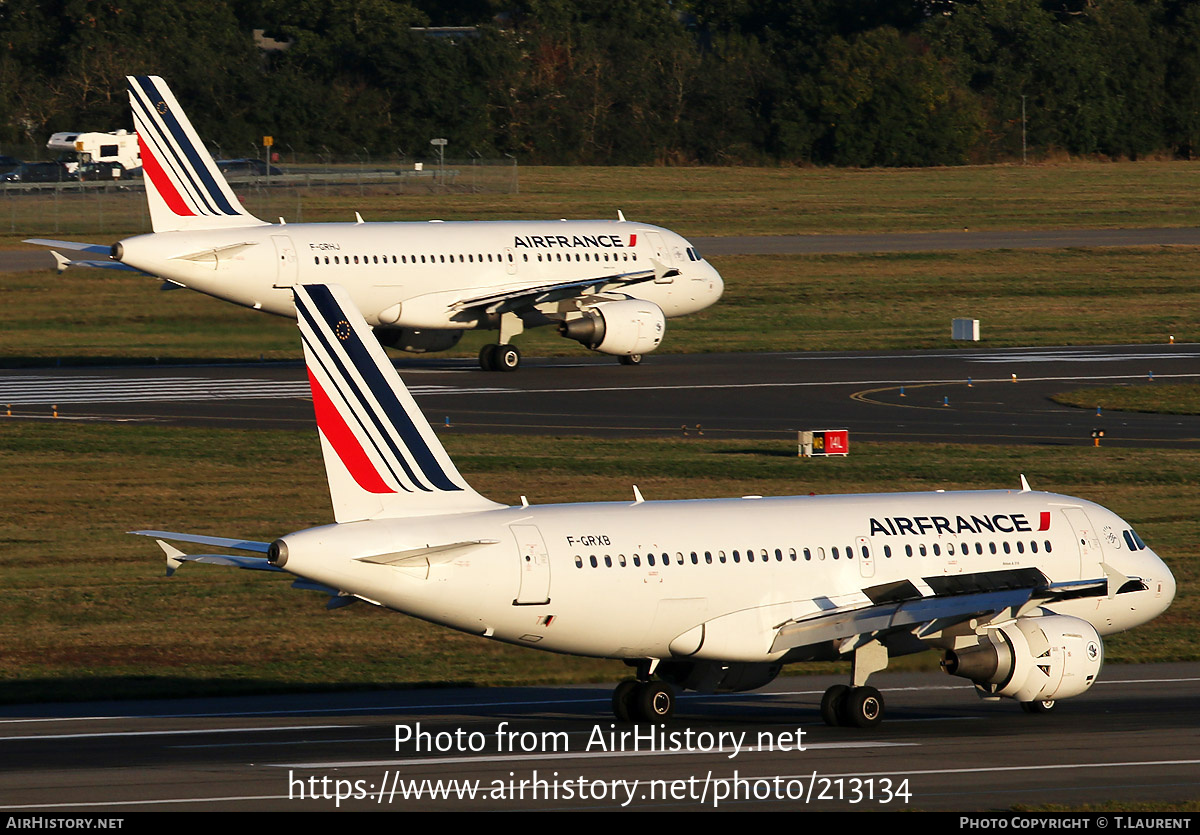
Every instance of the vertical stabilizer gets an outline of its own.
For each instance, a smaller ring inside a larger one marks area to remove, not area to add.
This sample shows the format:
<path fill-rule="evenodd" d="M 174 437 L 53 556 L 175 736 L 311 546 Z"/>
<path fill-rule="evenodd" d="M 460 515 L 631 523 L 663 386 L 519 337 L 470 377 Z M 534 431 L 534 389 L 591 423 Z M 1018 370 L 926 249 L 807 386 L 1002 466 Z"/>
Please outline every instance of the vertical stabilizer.
<path fill-rule="evenodd" d="M 293 287 L 296 307 L 335 516 L 337 522 L 483 510 L 500 507 L 472 490 L 457 470 L 346 291 L 339 286 L 309 285 Z"/>
<path fill-rule="evenodd" d="M 130 102 L 139 143 L 153 232 L 242 227 L 268 225 L 245 210 L 221 173 L 165 82 L 157 76 L 128 76 Z"/>

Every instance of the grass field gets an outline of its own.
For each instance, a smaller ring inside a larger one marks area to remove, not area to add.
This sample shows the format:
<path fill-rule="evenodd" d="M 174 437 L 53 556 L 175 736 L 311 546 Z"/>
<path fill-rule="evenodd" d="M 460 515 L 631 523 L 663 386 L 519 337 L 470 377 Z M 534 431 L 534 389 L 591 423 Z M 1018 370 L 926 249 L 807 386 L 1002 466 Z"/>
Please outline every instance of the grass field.
<path fill-rule="evenodd" d="M 0 514 L 0 564 L 7 590 L 0 602 L 0 640 L 5 648 L 0 699 L 11 701 L 382 686 L 470 685 L 616 679 L 625 670 L 620 663 L 577 659 L 500 645 L 359 604 L 327 613 L 320 594 L 290 590 L 278 577 L 209 566 L 186 566 L 170 580 L 163 576 L 163 557 L 151 540 L 127 536 L 124 531 L 146 527 L 271 539 L 283 533 L 331 520 L 315 432 L 253 432 L 12 421 L 0 422 L 0 449 L 7 497 Z M 543 439 L 502 436 L 458 436 L 442 433 L 463 474 L 487 496 L 514 504 L 525 493 L 535 503 L 580 500 L 627 500 L 636 482 L 649 500 L 755 494 L 791 494 L 1016 486 L 1023 471 L 1037 489 L 1062 491 L 1103 502 L 1132 522 L 1175 572 L 1181 590 L 1171 611 L 1148 626 L 1105 642 L 1108 661 L 1182 660 L 1200 656 L 1193 639 L 1197 610 L 1195 545 L 1200 531 L 1200 498 L 1193 485 L 1200 454 L 1191 451 L 860 444 L 847 460 L 797 460 L 790 439 L 776 441 Z M 932 667 L 931 655 L 916 660 Z"/>
<path fill-rule="evenodd" d="M 1135 385 L 1122 385 L 1079 389 L 1055 395 L 1052 399 L 1062 404 L 1084 408 L 1099 408 L 1120 411 L 1130 411 L 1163 414 L 1182 414 L 1191 415 L 1200 414 L 1200 384 L 1169 384 L 1146 382 Z"/>
<path fill-rule="evenodd" d="M 384 187 L 237 188 L 245 206 L 267 220 L 283 216 L 288 222 L 352 221 L 357 210 L 368 220 L 458 220 L 615 218 L 618 209 L 633 220 L 665 226 L 687 236 L 992 229 L 1200 226 L 1200 166 L 1196 162 L 1139 162 L 972 166 L 920 169 L 753 168 L 724 167 L 640 168 L 521 167 L 519 194 L 432 192 L 418 195 Z M 34 197 L 0 192 L 0 232 L 7 231 L 9 246 L 29 236 L 62 237 L 103 233 L 102 242 L 149 229 L 143 194 L 115 193 Z"/>

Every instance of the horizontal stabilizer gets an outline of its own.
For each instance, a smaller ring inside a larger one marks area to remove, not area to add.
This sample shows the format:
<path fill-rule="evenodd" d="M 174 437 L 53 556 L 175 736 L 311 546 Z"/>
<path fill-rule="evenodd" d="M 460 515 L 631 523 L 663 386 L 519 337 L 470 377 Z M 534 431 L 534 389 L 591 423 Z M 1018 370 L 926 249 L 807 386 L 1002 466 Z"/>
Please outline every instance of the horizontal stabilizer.
<path fill-rule="evenodd" d="M 247 557 L 219 554 L 187 554 L 161 540 L 155 540 L 166 555 L 167 577 L 172 576 L 177 569 L 185 562 L 195 562 L 229 566 L 241 569 L 276 571 L 283 570 L 272 565 L 265 558 Z"/>
<path fill-rule="evenodd" d="M 152 530 L 129 531 L 133 535 L 146 536 L 174 541 L 185 542 L 263 553 L 267 553 L 270 543 L 229 538 Z"/>
<path fill-rule="evenodd" d="M 498 544 L 499 540 L 473 540 L 440 545 L 430 546 L 385 554 L 358 558 L 357 561 L 374 564 L 399 566 L 422 563 L 427 561 L 431 564 L 449 562 L 456 558 L 459 551 L 482 545 Z"/>
<path fill-rule="evenodd" d="M 107 245 L 79 242 L 35 238 L 26 240 L 22 242 L 37 245 L 66 250 L 88 252 L 108 256 L 111 251 L 111 247 Z"/>

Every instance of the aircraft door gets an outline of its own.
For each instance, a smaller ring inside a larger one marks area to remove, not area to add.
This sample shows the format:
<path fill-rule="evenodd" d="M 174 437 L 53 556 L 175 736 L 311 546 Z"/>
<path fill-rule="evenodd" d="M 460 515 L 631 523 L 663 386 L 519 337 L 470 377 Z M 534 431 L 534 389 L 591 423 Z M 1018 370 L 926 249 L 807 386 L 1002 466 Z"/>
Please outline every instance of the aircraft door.
<path fill-rule="evenodd" d="M 661 234 L 653 231 L 648 231 L 644 233 L 650 244 L 653 257 L 665 265 L 670 266 L 674 265 L 674 259 Z"/>
<path fill-rule="evenodd" d="M 870 541 L 864 537 L 857 537 L 855 545 L 857 552 L 854 556 L 859 560 L 860 571 L 862 578 L 869 578 L 874 577 L 875 571 L 875 566 Z"/>
<path fill-rule="evenodd" d="M 532 525 L 513 525 L 509 527 L 516 540 L 520 562 L 520 585 L 517 597 L 513 600 L 513 605 L 536 605 L 549 603 L 550 567 L 548 553 L 542 536 L 539 529 Z"/>
<path fill-rule="evenodd" d="M 1080 563 L 1080 579 L 1086 579 L 1095 578 L 1104 576 L 1105 572 L 1101 567 L 1101 550 L 1099 534 L 1082 508 L 1063 508 L 1063 512 L 1075 533 L 1075 538 L 1079 549 Z"/>
<path fill-rule="evenodd" d="M 289 236 L 283 235 L 271 235 L 276 253 L 276 262 L 278 269 L 278 275 L 277 286 L 290 287 L 298 282 L 298 262 L 295 248 Z"/>
<path fill-rule="evenodd" d="M 515 275 L 517 272 L 517 263 L 516 256 L 511 247 L 506 247 L 504 251 L 504 257 L 505 261 L 506 273 L 510 275 Z"/>

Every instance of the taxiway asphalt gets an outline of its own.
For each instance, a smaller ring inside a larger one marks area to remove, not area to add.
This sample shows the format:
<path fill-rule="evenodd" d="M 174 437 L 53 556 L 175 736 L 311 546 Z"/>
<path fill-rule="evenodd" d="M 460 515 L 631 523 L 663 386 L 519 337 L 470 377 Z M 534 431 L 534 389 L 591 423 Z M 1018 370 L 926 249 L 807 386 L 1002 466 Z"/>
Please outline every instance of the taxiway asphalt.
<path fill-rule="evenodd" d="M 819 717 L 819 699 L 834 677 L 781 678 L 755 694 L 682 697 L 675 721 L 638 743 L 609 713 L 610 686 L 420 690 L 66 705 L 0 707 L 0 811 L 60 816 L 74 812 L 378 810 L 382 811 L 637 810 L 1003 810 L 1017 805 L 1152 804 L 1193 800 L 1200 789 L 1200 753 L 1194 744 L 1200 704 L 1194 697 L 1200 664 L 1109 666 L 1094 688 L 1045 715 L 1026 715 L 1012 701 L 980 702 L 967 682 L 938 673 L 884 673 L 872 677 L 888 704 L 884 724 L 869 730 L 825 727 Z"/>
<path fill-rule="evenodd" d="M 1149 385 L 1200 379 L 1200 344 L 1145 345 L 875 352 L 828 352 L 654 355 L 634 369 L 601 359 L 532 358 L 516 374 L 483 372 L 470 360 L 423 359 L 398 361 L 399 370 L 432 424 L 443 432 L 747 437 L 791 437 L 798 430 L 850 429 L 851 440 L 1088 445 L 1094 429 L 1105 430 L 1104 445 L 1186 447 L 1200 442 L 1200 416 L 1144 414 L 1062 406 L 1049 399 L 1057 391 L 1116 384 Z M 19 418 L 50 419 L 56 405 L 59 420 L 144 421 L 247 428 L 310 428 L 313 420 L 303 368 L 297 363 L 206 366 L 157 366 L 0 372 L 0 408 Z"/>

